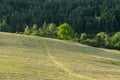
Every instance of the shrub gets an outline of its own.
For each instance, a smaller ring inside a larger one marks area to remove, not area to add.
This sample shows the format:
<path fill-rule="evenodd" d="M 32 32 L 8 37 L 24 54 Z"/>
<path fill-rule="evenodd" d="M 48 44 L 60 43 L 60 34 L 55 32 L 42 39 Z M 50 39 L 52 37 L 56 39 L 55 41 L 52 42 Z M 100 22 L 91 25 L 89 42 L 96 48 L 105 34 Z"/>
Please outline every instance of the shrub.
<path fill-rule="evenodd" d="M 107 47 L 111 46 L 111 39 L 106 33 L 105 38 L 105 46 Z"/>
<path fill-rule="evenodd" d="M 95 39 L 99 47 L 104 47 L 105 45 L 105 36 L 106 36 L 105 32 L 101 32 L 97 34 L 96 33 Z"/>
<path fill-rule="evenodd" d="M 114 45 L 118 42 L 120 41 L 120 32 L 115 33 L 112 37 L 112 45 Z"/>
<path fill-rule="evenodd" d="M 0 31 L 6 32 L 10 32 L 10 26 L 8 25 L 6 20 L 4 19 L 0 24 Z"/>
<path fill-rule="evenodd" d="M 82 42 L 85 44 L 88 45 L 95 47 L 98 47 L 98 45 L 96 41 L 97 40 L 92 39 L 88 39 Z"/>
<path fill-rule="evenodd" d="M 29 35 L 30 35 L 31 30 L 30 29 L 26 24 L 26 28 L 24 30 L 24 34 Z"/>
<path fill-rule="evenodd" d="M 112 41 L 112 46 L 117 49 L 120 49 L 120 32 L 116 32 L 112 37 L 111 39 Z"/>
<path fill-rule="evenodd" d="M 118 41 L 114 46 L 115 48 L 120 49 L 120 41 Z"/>
<path fill-rule="evenodd" d="M 39 35 L 39 33 L 37 29 L 37 25 L 35 24 L 34 24 L 31 30 L 33 36 L 34 35 Z"/>
<path fill-rule="evenodd" d="M 87 34 L 85 33 L 81 33 L 80 39 L 82 44 L 87 38 Z"/>
<path fill-rule="evenodd" d="M 49 36 L 50 37 L 54 37 L 56 33 L 56 24 L 52 23 L 50 23 L 47 28 L 47 32 Z"/>

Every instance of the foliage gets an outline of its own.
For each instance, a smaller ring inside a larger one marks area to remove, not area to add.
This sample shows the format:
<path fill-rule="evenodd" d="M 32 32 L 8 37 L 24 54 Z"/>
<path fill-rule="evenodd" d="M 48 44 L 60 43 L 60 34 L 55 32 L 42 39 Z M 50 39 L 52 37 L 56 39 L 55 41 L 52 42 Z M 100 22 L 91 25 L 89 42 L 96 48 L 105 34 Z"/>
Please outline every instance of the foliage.
<path fill-rule="evenodd" d="M 42 28 L 44 32 L 46 31 L 48 26 L 46 22 L 44 22 Z"/>
<path fill-rule="evenodd" d="M 120 42 L 120 32 L 118 32 L 114 34 L 112 38 L 112 43 L 114 44 L 118 42 L 119 40 Z"/>
<path fill-rule="evenodd" d="M 79 35 L 78 33 L 74 33 L 73 41 L 76 42 L 80 42 Z"/>
<path fill-rule="evenodd" d="M 99 47 L 99 46 L 95 39 L 88 39 L 84 41 L 83 40 L 83 44 L 84 44 L 95 47 Z"/>
<path fill-rule="evenodd" d="M 24 30 L 24 34 L 29 35 L 30 35 L 31 31 L 29 27 L 26 25 L 26 28 Z"/>
<path fill-rule="evenodd" d="M 31 30 L 33 36 L 34 35 L 38 35 L 39 34 L 38 31 L 37 26 L 38 25 L 34 24 Z"/>
<path fill-rule="evenodd" d="M 56 25 L 54 23 L 50 23 L 48 26 L 48 31 L 50 31 L 50 33 L 54 33 L 56 30 Z"/>
<path fill-rule="evenodd" d="M 24 34 L 30 35 L 34 35 L 46 37 L 59 38 L 68 40 L 71 39 L 72 41 L 79 42 L 83 44 L 84 44 L 96 47 L 112 48 L 113 49 L 120 49 L 120 41 L 119 43 L 120 39 L 120 32 L 118 32 L 112 36 L 112 37 L 107 34 L 104 32 L 100 32 L 95 35 L 92 35 L 88 34 L 88 35 L 85 33 L 81 33 L 81 35 L 77 34 L 79 33 L 74 33 L 74 32 L 71 27 L 68 23 L 66 23 L 59 25 L 56 29 L 56 24 L 52 23 L 47 24 L 46 21 L 43 25 L 43 27 L 38 29 L 37 25 L 35 23 L 32 28 L 29 28 L 27 25 L 24 31 Z M 17 33 L 19 33 L 18 31 Z"/>
<path fill-rule="evenodd" d="M 120 15 L 119 17 L 120 11 L 120 0 L 33 0 L 35 1 L 29 0 L 0 0 L 0 21 L 4 19 L 6 19 L 7 22 L 11 29 L 11 32 L 23 32 L 26 25 L 31 26 L 35 23 L 38 25 L 38 28 L 41 28 L 44 22 L 49 23 L 53 22 L 54 23 L 57 25 L 61 24 L 61 23 L 65 22 L 69 23 L 74 31 L 80 34 L 84 32 L 88 34 L 93 33 L 97 33 L 102 31 L 110 33 L 111 32 L 118 32 L 120 29 L 119 24 L 120 26 Z"/>
<path fill-rule="evenodd" d="M 95 39 L 99 46 L 102 47 L 103 47 L 105 43 L 105 39 L 106 33 L 105 32 L 101 32 L 97 34 L 96 33 Z"/>
<path fill-rule="evenodd" d="M 111 45 L 111 37 L 110 39 L 109 35 L 106 34 L 105 37 L 105 46 L 110 47 Z"/>
<path fill-rule="evenodd" d="M 69 24 L 65 23 L 63 24 L 61 24 L 58 28 L 57 35 L 62 39 L 69 39 L 73 37 L 74 33 L 74 32 Z"/>
<path fill-rule="evenodd" d="M 42 27 L 43 28 L 39 28 L 39 34 L 40 36 L 49 37 L 55 37 L 56 31 L 56 24 L 52 23 L 47 24 L 45 21 Z"/>
<path fill-rule="evenodd" d="M 112 45 L 116 47 L 120 47 L 119 45 L 120 41 L 120 32 L 115 33 L 112 37 Z"/>
<path fill-rule="evenodd" d="M 52 23 L 51 22 L 48 26 L 47 31 L 48 29 L 48 35 L 50 36 L 54 36 L 56 33 L 56 24 Z"/>
<path fill-rule="evenodd" d="M 85 33 L 81 33 L 80 39 L 82 44 L 83 42 L 84 41 L 87 39 L 87 34 Z"/>
<path fill-rule="evenodd" d="M 118 41 L 114 46 L 115 48 L 120 49 L 120 41 Z"/>
<path fill-rule="evenodd" d="M 10 32 L 10 26 L 8 25 L 6 20 L 5 19 L 1 21 L 3 22 L 0 23 L 0 31 L 9 32 Z"/>

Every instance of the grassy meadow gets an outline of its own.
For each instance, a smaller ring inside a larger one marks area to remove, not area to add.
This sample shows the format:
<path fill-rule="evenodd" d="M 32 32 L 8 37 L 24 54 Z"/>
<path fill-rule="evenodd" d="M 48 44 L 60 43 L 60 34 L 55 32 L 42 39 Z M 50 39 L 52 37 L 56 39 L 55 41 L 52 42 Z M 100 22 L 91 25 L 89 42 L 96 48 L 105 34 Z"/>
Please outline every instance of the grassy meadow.
<path fill-rule="evenodd" d="M 21 35 L 17 34 L 5 33 L 0 32 L 0 80 L 120 80 L 120 51 L 97 48 L 96 48 L 84 45 L 77 43 L 54 39 L 49 38 L 45 38 L 34 36 Z"/>

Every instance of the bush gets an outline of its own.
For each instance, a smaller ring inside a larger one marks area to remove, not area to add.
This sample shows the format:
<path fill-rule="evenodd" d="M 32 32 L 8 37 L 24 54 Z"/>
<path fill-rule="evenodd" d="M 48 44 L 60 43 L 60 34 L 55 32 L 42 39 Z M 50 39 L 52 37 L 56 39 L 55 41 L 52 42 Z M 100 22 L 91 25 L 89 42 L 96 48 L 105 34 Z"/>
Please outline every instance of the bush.
<path fill-rule="evenodd" d="M 105 45 L 105 39 L 106 33 L 105 32 L 101 32 L 97 34 L 96 33 L 95 39 L 99 47 L 104 47 Z"/>
<path fill-rule="evenodd" d="M 72 40 L 74 42 L 80 42 L 79 35 L 80 34 L 76 33 L 75 32 L 74 37 Z"/>
<path fill-rule="evenodd" d="M 84 44 L 95 47 L 99 47 L 96 41 L 97 40 L 92 39 L 88 39 L 84 41 L 83 40 L 83 44 Z"/>
<path fill-rule="evenodd" d="M 10 32 L 10 26 L 8 25 L 6 20 L 4 19 L 0 24 L 0 31 L 6 32 Z"/>
<path fill-rule="evenodd" d="M 26 24 L 26 28 L 24 30 L 24 34 L 29 35 L 30 35 L 31 30 L 30 29 Z"/>
<path fill-rule="evenodd" d="M 115 48 L 120 49 L 120 41 L 118 42 L 114 45 Z"/>
<path fill-rule="evenodd" d="M 111 39 L 106 33 L 105 40 L 105 45 L 106 47 L 110 47 L 111 45 Z"/>
<path fill-rule="evenodd" d="M 120 41 L 120 32 L 115 33 L 112 37 L 112 44 L 113 46 Z"/>
<path fill-rule="evenodd" d="M 35 24 L 34 24 L 31 30 L 33 36 L 34 35 L 39 35 L 39 33 L 37 29 L 37 25 Z"/>
<path fill-rule="evenodd" d="M 80 39 L 82 44 L 87 38 L 87 34 L 85 33 L 81 33 Z"/>
<path fill-rule="evenodd" d="M 47 28 L 47 32 L 50 38 L 51 37 L 55 37 L 56 31 L 57 31 L 56 28 L 56 24 L 52 23 L 50 23 Z"/>

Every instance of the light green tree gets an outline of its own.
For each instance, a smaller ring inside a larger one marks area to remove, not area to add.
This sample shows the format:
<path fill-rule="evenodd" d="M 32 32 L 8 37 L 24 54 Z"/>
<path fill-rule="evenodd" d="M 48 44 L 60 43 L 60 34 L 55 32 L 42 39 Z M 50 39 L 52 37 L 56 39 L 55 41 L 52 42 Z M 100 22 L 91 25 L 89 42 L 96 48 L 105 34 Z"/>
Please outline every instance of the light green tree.
<path fill-rule="evenodd" d="M 51 33 L 52 32 L 56 31 L 56 24 L 52 23 L 51 23 L 48 25 L 48 29 Z"/>
<path fill-rule="evenodd" d="M 111 37 L 110 39 L 109 35 L 106 34 L 105 37 L 105 45 L 107 46 L 111 46 Z"/>
<path fill-rule="evenodd" d="M 118 33 L 114 33 L 116 34 L 112 36 L 112 45 L 115 47 L 120 47 L 120 32 L 116 32 Z"/>
<path fill-rule="evenodd" d="M 46 31 L 48 26 L 46 22 L 44 22 L 42 27 L 43 31 Z"/>
<path fill-rule="evenodd" d="M 67 23 L 63 23 L 65 24 L 60 25 L 57 30 L 57 34 L 59 38 L 60 37 L 62 39 L 69 39 L 73 37 L 74 36 L 74 32 L 70 25 Z"/>
<path fill-rule="evenodd" d="M 101 32 L 97 34 L 96 33 L 95 39 L 98 45 L 98 46 L 103 47 L 105 44 L 105 39 L 106 33 L 105 32 Z"/>
<path fill-rule="evenodd" d="M 49 24 L 47 30 L 48 28 L 48 33 L 50 36 L 54 36 L 56 32 L 56 24 L 52 23 Z"/>
<path fill-rule="evenodd" d="M 24 34 L 29 35 L 30 35 L 31 30 L 30 29 L 28 25 L 27 24 L 24 30 Z"/>
<path fill-rule="evenodd" d="M 35 24 L 34 24 L 31 30 L 32 31 L 32 35 L 38 35 L 39 33 L 37 29 L 37 25 Z"/>
<path fill-rule="evenodd" d="M 6 20 L 4 18 L 0 24 L 0 31 L 6 32 L 10 32 L 10 26 L 8 25 Z"/>
<path fill-rule="evenodd" d="M 87 34 L 85 33 L 81 33 L 80 39 L 82 44 L 84 41 L 85 40 L 87 39 Z"/>

